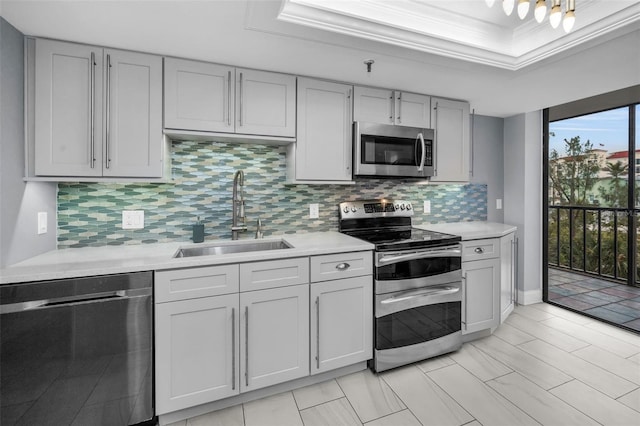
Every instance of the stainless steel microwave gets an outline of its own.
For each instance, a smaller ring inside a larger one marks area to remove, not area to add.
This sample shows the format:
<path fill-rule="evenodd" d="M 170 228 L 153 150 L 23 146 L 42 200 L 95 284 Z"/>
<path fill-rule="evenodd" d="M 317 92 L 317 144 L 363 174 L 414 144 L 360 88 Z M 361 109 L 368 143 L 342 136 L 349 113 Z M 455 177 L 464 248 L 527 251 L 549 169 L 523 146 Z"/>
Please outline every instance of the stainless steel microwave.
<path fill-rule="evenodd" d="M 353 145 L 354 177 L 389 177 L 412 178 L 424 178 L 434 175 L 434 130 L 430 129 L 400 126 L 385 124 L 362 122 L 353 122 Z"/>

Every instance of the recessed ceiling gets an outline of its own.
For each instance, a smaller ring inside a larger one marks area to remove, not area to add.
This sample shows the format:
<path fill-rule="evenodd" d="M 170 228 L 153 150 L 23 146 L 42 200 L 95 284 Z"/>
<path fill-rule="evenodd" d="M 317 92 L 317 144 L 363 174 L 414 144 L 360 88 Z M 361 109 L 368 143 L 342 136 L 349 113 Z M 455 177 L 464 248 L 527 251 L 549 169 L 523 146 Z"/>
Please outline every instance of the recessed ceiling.
<path fill-rule="evenodd" d="M 370 0 L 347 1 L 342 0 L 284 0 L 278 19 L 293 23 L 449 57 L 511 70 L 517 70 L 609 33 L 622 31 L 640 21 L 640 2 L 636 0 L 576 0 L 576 25 L 570 33 L 566 34 L 561 26 L 553 30 L 547 17 L 540 25 L 533 17 L 533 6 L 525 20 L 520 20 L 515 10 L 509 17 L 504 13 L 499 0 L 490 9 L 484 0 Z M 531 7 L 536 2 L 531 0 Z"/>

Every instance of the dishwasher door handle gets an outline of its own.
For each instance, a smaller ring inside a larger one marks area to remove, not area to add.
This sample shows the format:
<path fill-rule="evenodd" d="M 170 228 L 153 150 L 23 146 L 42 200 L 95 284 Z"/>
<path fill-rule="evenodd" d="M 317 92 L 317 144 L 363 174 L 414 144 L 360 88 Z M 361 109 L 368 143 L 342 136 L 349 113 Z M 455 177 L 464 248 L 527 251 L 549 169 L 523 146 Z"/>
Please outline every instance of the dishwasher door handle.
<path fill-rule="evenodd" d="M 105 301 L 130 299 L 136 297 L 144 297 L 151 296 L 152 292 L 152 288 L 142 288 L 144 289 L 123 290 L 62 297 L 14 303 L 0 306 L 0 314 L 5 314 L 42 309 L 77 305 Z"/>

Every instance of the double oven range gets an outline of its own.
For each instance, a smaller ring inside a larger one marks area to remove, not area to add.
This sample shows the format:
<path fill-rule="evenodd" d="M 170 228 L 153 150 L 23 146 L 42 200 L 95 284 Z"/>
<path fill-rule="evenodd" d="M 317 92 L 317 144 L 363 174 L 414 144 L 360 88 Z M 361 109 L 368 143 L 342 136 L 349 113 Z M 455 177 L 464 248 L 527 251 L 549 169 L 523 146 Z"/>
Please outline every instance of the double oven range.
<path fill-rule="evenodd" d="M 374 357 L 371 367 L 379 372 L 456 350 L 462 345 L 461 322 L 462 288 L 460 237 L 411 227 L 413 208 L 410 202 L 388 199 L 346 201 L 340 204 L 339 228 L 342 233 L 367 241 L 375 245 L 374 298 Z"/>

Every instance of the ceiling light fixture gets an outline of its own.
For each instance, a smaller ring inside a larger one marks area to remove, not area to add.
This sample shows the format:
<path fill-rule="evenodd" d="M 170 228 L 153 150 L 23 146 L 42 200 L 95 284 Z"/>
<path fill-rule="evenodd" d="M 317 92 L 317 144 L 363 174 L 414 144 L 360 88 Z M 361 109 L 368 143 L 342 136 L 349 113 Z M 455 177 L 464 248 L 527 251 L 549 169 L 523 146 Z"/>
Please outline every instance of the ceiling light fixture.
<path fill-rule="evenodd" d="M 507 16 L 510 16 L 513 11 L 515 3 L 515 0 L 503 0 L 502 6 L 504 11 Z"/>
<path fill-rule="evenodd" d="M 569 32 L 574 28 L 576 17 L 575 18 L 576 0 L 565 0 L 565 8 L 564 19 L 562 13 L 562 0 L 551 0 L 551 7 L 549 17 L 549 21 L 552 27 L 556 29 L 562 21 L 565 32 Z M 517 13 L 520 19 L 524 19 L 528 14 L 531 1 L 535 1 L 534 14 L 535 19 L 539 24 L 544 20 L 547 13 L 547 4 L 546 0 L 517 0 Z M 502 0 L 502 6 L 504 11 L 507 16 L 511 15 L 516 4 L 515 0 Z M 486 4 L 491 8 L 495 2 L 495 0 L 485 0 Z"/>

